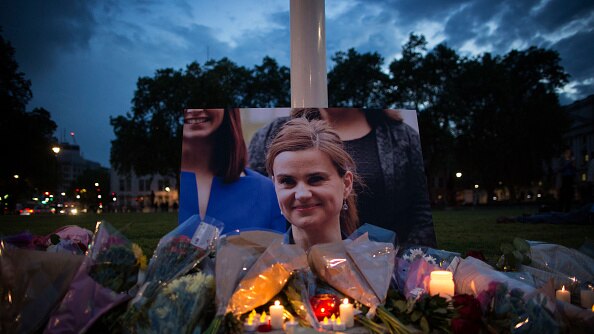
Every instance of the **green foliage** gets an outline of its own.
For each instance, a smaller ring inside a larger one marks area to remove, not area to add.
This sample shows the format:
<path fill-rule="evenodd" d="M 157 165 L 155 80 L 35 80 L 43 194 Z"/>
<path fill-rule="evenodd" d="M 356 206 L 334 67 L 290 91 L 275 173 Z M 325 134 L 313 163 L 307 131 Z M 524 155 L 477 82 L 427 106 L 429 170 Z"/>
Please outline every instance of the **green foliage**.
<path fill-rule="evenodd" d="M 418 299 L 414 299 L 408 300 L 393 290 L 391 289 L 385 306 L 387 310 L 396 316 L 403 323 L 407 325 L 412 324 L 421 329 L 425 333 L 430 333 L 435 330 L 445 333 L 451 332 L 450 325 L 450 320 L 454 315 L 455 312 L 449 301 L 438 295 L 432 296 L 425 294 L 421 295 Z"/>
<path fill-rule="evenodd" d="M 389 65 L 392 83 L 389 102 L 397 107 L 412 108 L 418 111 L 426 170 L 430 177 L 440 177 L 446 181 L 446 188 L 454 188 L 453 172 L 463 170 L 468 184 L 459 185 L 465 187 L 478 183 L 490 193 L 501 181 L 507 185 L 524 186 L 543 180 L 547 175 L 547 169 L 542 167 L 556 155 L 562 143 L 562 135 L 569 125 L 568 117 L 560 107 L 556 91 L 567 83 L 568 75 L 560 64 L 560 57 L 556 51 L 533 47 L 521 51 L 513 50 L 502 56 L 493 56 L 487 53 L 470 58 L 460 56 L 453 50 L 441 44 L 428 51 L 426 39 L 421 35 L 411 34 L 408 42 L 403 45 L 401 58 L 393 60 Z"/>
<path fill-rule="evenodd" d="M 382 72 L 383 59 L 377 52 L 361 54 L 351 48 L 346 53 L 341 51 L 337 52 L 332 58 L 335 64 L 328 74 L 328 93 L 329 105 L 333 107 L 353 107 L 384 108 L 387 102 L 387 98 L 390 90 L 388 75 Z"/>
<path fill-rule="evenodd" d="M 52 145 L 55 141 L 53 135 L 57 127 L 49 112 L 42 108 L 36 108 L 31 111 L 26 111 L 26 106 L 32 97 L 31 82 L 25 78 L 24 73 L 19 72 L 18 65 L 15 59 L 15 50 L 10 43 L 0 35 L 0 104 L 2 108 L 2 120 L 0 124 L 0 142 L 4 144 L 2 153 L 5 158 L 0 165 L 0 195 L 8 195 L 3 204 L 8 204 L 8 209 L 13 209 L 16 203 L 29 198 L 36 190 L 43 191 L 53 190 L 57 180 L 57 165 L 51 149 Z M 19 175 L 19 179 L 14 179 L 12 175 Z"/>
<path fill-rule="evenodd" d="M 501 244 L 500 249 L 502 253 L 501 257 L 497 263 L 496 267 L 500 270 L 507 271 L 513 271 L 517 270 L 519 265 L 528 265 L 531 263 L 530 252 L 530 246 L 526 240 L 515 237 L 510 245 L 510 243 L 505 243 Z"/>

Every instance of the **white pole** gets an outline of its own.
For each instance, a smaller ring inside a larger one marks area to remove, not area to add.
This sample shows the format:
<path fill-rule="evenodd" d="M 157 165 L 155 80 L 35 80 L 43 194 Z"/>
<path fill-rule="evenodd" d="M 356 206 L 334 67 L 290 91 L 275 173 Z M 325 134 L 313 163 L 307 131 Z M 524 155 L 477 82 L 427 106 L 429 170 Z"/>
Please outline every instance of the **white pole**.
<path fill-rule="evenodd" d="M 325 0 L 290 0 L 290 7 L 291 64 L 291 104 L 292 108 L 307 107 L 319 107 L 324 108 L 328 107 L 327 86 L 326 51 L 325 28 Z"/>

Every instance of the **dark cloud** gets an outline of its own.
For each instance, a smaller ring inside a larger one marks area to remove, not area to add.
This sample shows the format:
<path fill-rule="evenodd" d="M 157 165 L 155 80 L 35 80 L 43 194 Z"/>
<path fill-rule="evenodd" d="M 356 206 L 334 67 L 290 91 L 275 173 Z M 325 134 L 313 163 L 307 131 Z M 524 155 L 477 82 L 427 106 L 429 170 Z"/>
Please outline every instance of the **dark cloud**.
<path fill-rule="evenodd" d="M 20 1 L 4 1 L 0 8 L 0 21 L 3 27 L 3 34 L 13 45 L 17 51 L 16 57 L 23 70 L 34 72 L 42 72 L 51 67 L 57 57 L 64 53 L 88 48 L 90 40 L 97 26 L 92 11 L 93 1 L 58 0 L 54 1 L 19 0 Z"/>
<path fill-rule="evenodd" d="M 561 62 L 567 72 L 571 75 L 571 79 L 581 81 L 590 78 L 594 78 L 594 64 L 593 60 L 594 50 L 594 30 L 578 33 L 572 36 L 562 40 L 550 47 L 555 50 L 556 50 L 560 53 L 562 60 Z M 594 94 L 594 89 L 589 92 Z"/>
<path fill-rule="evenodd" d="M 535 18 L 539 22 L 543 25 L 547 32 L 554 31 L 561 28 L 574 20 L 585 19 L 594 14 L 594 1 L 582 0 L 552 0 L 548 3 L 547 3 Z"/>

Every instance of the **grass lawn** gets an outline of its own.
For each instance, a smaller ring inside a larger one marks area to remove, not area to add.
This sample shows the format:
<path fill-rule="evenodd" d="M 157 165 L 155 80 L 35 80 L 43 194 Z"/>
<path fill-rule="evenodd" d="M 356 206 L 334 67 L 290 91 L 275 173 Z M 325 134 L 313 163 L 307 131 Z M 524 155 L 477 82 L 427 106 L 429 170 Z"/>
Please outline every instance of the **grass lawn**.
<path fill-rule="evenodd" d="M 468 250 L 478 250 L 482 251 L 490 263 L 494 264 L 500 255 L 499 246 L 505 242 L 511 242 L 515 236 L 529 240 L 537 240 L 550 242 L 574 248 L 578 248 L 586 238 L 594 239 L 594 225 L 587 225 L 513 224 L 496 224 L 496 218 L 500 216 L 510 216 L 536 212 L 536 208 L 531 206 L 518 207 L 486 207 L 446 209 L 434 209 L 433 214 L 439 248 L 451 251 L 464 253 Z M 107 221 L 123 232 L 127 237 L 141 246 L 147 255 L 151 255 L 161 237 L 177 226 L 177 213 L 112 213 L 99 215 L 93 214 L 85 214 L 74 216 L 42 215 L 26 216 L 0 216 L 0 236 L 10 235 L 27 230 L 34 234 L 45 235 L 64 225 L 77 225 L 94 231 L 96 222 L 100 220 Z"/>

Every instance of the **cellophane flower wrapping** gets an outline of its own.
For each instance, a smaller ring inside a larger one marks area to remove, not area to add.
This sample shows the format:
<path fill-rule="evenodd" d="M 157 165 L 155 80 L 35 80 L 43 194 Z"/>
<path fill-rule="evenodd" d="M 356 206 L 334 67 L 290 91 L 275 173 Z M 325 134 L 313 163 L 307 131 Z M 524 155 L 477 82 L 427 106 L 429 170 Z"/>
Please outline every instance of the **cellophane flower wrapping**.
<path fill-rule="evenodd" d="M 56 307 L 68 290 L 70 284 L 85 256 L 80 255 L 49 253 L 41 251 L 26 249 L 20 249 L 0 241 L 0 333 L 30 333 L 37 332 L 45 326 L 51 311 Z"/>
<path fill-rule="evenodd" d="M 229 303 L 233 294 L 240 282 L 246 275 L 248 271 L 271 244 L 282 241 L 283 236 L 282 234 L 270 231 L 255 231 L 246 231 L 231 235 L 224 236 L 220 241 L 217 250 L 215 273 L 216 285 L 216 294 L 217 316 L 223 316 L 228 310 Z"/>
<path fill-rule="evenodd" d="M 306 253 L 298 246 L 293 244 L 284 244 L 279 240 L 275 240 L 254 263 L 240 282 L 234 292 L 230 300 L 228 307 L 227 312 L 231 312 L 235 315 L 240 315 L 252 310 L 257 307 L 263 305 L 280 292 L 289 279 L 293 271 L 308 268 Z"/>
<path fill-rule="evenodd" d="M 188 273 L 213 251 L 220 233 L 223 228 L 223 223 L 211 217 L 206 216 L 203 220 L 197 215 L 193 215 L 189 219 L 161 238 L 148 265 L 145 278 L 134 298 L 130 303 L 127 311 L 123 318 L 124 325 L 130 332 L 143 332 L 150 325 L 147 315 L 158 293 L 167 283 Z"/>
<path fill-rule="evenodd" d="M 148 311 L 149 326 L 142 329 L 142 333 L 201 333 L 210 322 L 214 313 L 214 303 L 215 285 L 213 276 L 199 272 L 190 274 L 177 278 L 166 284 L 158 292 L 154 301 Z"/>
<path fill-rule="evenodd" d="M 52 312 L 50 319 L 45 329 L 44 333 L 62 333 L 85 332 L 101 316 L 114 307 L 130 299 L 131 295 L 126 292 L 136 284 L 139 265 L 139 261 L 136 257 L 131 242 L 111 225 L 105 222 L 98 222 L 92 243 L 67 292 L 57 309 Z"/>
<path fill-rule="evenodd" d="M 354 240 L 345 240 L 338 242 L 313 245 L 308 255 L 308 261 L 311 267 L 320 278 L 342 293 L 360 302 L 373 310 L 385 300 L 391 276 L 394 268 L 395 252 L 393 244 L 370 241 L 366 233 Z"/>
<path fill-rule="evenodd" d="M 297 317 L 299 324 L 304 327 L 308 327 L 319 328 L 319 323 L 310 302 L 311 297 L 315 296 L 316 286 L 316 279 L 309 267 L 301 269 L 295 270 L 292 274 L 283 291 L 285 296 L 295 313 Z"/>
<path fill-rule="evenodd" d="M 537 286 L 542 286 L 550 279 L 554 280 L 556 286 L 560 289 L 562 285 L 568 286 L 577 280 L 579 282 L 590 282 L 594 281 L 594 259 L 577 250 L 560 245 L 548 243 L 532 241 L 528 241 L 530 248 L 529 256 L 531 260 L 530 264 L 520 266 L 518 270 L 529 272 L 535 277 Z"/>

